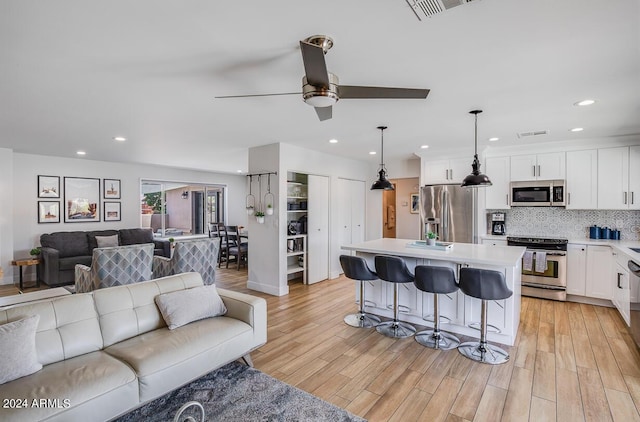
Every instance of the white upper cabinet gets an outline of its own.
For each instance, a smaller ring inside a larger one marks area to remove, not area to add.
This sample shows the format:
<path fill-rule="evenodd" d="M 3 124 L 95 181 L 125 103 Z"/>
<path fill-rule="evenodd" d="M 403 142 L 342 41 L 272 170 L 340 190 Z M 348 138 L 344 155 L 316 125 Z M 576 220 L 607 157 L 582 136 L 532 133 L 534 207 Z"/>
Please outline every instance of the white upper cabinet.
<path fill-rule="evenodd" d="M 471 167 L 472 158 L 465 158 L 461 159 L 440 160 L 430 161 L 426 161 L 424 165 L 424 177 L 423 184 L 444 184 L 461 183 L 466 176 L 471 173 L 472 168 Z"/>
<path fill-rule="evenodd" d="M 598 205 L 598 150 L 573 151 L 566 152 L 566 195 L 565 200 L 567 209 L 597 209 Z"/>
<path fill-rule="evenodd" d="M 598 209 L 640 209 L 640 157 L 640 146 L 633 146 L 629 147 L 622 147 L 598 149 Z"/>
<path fill-rule="evenodd" d="M 558 179 L 565 179 L 565 152 L 554 152 L 554 153 L 519 155 L 511 157 L 511 181 L 553 180 Z"/>
<path fill-rule="evenodd" d="M 485 194 L 485 207 L 488 209 L 506 209 L 510 208 L 509 204 L 510 186 L 510 157 L 492 157 L 486 158 L 484 168 L 480 171 L 488 176 L 492 182 L 492 186 L 484 188 Z"/>

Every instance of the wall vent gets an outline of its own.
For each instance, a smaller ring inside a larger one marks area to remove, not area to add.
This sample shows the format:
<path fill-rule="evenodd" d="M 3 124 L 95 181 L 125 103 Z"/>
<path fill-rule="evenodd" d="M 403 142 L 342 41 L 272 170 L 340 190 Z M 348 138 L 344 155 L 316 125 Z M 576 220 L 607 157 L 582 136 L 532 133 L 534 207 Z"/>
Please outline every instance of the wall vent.
<path fill-rule="evenodd" d="M 417 18 L 421 21 L 423 17 L 431 17 L 434 15 L 457 6 L 465 4 L 476 0 L 406 0 L 407 4 L 411 7 Z"/>
<path fill-rule="evenodd" d="M 546 135 L 550 132 L 547 130 L 540 130 L 538 131 L 534 131 L 517 133 L 517 137 L 521 139 L 521 138 L 528 137 L 544 135 Z"/>

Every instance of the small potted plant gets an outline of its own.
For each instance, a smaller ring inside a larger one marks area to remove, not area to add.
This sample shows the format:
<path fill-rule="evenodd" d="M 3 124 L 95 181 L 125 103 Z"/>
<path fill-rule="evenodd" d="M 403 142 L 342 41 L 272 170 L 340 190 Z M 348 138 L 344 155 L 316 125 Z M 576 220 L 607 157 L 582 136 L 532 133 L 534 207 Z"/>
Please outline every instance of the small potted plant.
<path fill-rule="evenodd" d="M 247 215 L 253 215 L 254 213 L 254 207 L 252 206 L 247 206 L 246 209 Z"/>
<path fill-rule="evenodd" d="M 40 255 L 41 251 L 40 247 L 36 247 L 32 249 L 31 249 L 29 253 L 33 258 L 37 258 Z"/>
<path fill-rule="evenodd" d="M 436 244 L 436 237 L 437 237 L 436 233 L 432 232 L 428 232 L 427 235 L 427 245 L 431 246 L 435 246 Z"/>
<path fill-rule="evenodd" d="M 259 211 L 257 212 L 255 212 L 256 221 L 260 224 L 263 224 L 264 222 L 265 215 L 263 212 Z"/>
<path fill-rule="evenodd" d="M 273 205 L 271 204 L 267 204 L 266 210 L 266 214 L 268 215 L 272 215 L 273 213 Z"/>

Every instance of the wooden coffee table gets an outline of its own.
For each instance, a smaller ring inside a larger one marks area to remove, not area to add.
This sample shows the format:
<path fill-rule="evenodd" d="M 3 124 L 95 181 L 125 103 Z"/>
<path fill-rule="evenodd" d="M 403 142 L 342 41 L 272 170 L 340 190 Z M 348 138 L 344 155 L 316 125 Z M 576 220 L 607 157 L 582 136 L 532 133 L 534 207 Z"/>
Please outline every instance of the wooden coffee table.
<path fill-rule="evenodd" d="M 23 289 L 23 267 L 27 266 L 31 266 L 36 265 L 36 287 L 40 287 L 39 273 L 38 269 L 38 265 L 40 262 L 40 258 L 26 258 L 24 259 L 18 259 L 11 261 L 11 265 L 19 267 L 19 288 L 21 292 Z"/>

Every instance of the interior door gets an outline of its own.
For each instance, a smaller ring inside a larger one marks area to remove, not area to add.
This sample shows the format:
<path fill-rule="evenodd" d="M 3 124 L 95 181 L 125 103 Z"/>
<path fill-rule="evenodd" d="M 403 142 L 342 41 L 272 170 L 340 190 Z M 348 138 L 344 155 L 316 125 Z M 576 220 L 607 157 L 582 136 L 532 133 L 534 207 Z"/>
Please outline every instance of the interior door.
<path fill-rule="evenodd" d="M 308 175 L 308 253 L 307 257 L 308 265 L 308 283 L 312 284 L 327 279 L 329 274 L 329 178 L 322 176 Z"/>
<path fill-rule="evenodd" d="M 366 189 L 364 181 L 351 180 L 350 183 L 350 200 L 351 208 L 350 212 L 351 222 L 351 243 L 360 243 L 365 241 L 365 203 Z"/>
<path fill-rule="evenodd" d="M 395 189 L 393 190 L 383 190 L 383 238 L 396 238 L 396 198 Z"/>

